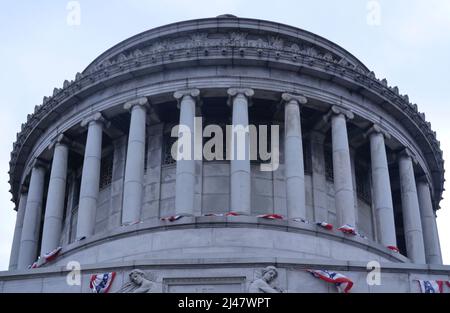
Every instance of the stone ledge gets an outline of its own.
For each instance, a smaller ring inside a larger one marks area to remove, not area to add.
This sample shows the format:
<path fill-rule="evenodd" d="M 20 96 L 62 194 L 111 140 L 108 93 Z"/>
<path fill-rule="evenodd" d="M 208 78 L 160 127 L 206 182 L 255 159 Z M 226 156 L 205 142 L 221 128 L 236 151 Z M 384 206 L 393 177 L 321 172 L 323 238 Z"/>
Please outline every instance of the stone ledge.
<path fill-rule="evenodd" d="M 343 271 L 368 272 L 367 267 L 367 262 L 342 261 L 334 260 L 301 259 L 285 258 L 266 258 L 257 257 L 253 258 L 218 258 L 164 259 L 155 259 L 149 260 L 112 262 L 103 264 L 90 264 L 82 266 L 82 273 L 113 270 L 115 271 L 133 269 L 133 268 L 156 269 L 204 268 L 227 267 L 264 267 L 270 265 L 274 265 L 279 268 L 306 269 L 326 269 L 330 270 Z M 450 266 L 446 265 L 421 265 L 409 263 L 380 263 L 382 272 L 391 273 L 416 273 L 440 275 L 444 275 L 448 276 L 450 272 Z M 30 270 L 12 271 L 4 271 L 0 272 L 0 281 L 17 280 L 17 279 L 46 277 L 66 274 L 72 271 L 63 267 L 38 268 Z"/>
<path fill-rule="evenodd" d="M 74 253 L 82 251 L 86 249 L 122 238 L 133 236 L 137 236 L 145 233 L 171 231 L 172 230 L 210 228 L 254 228 L 272 230 L 283 232 L 298 233 L 310 235 L 315 237 L 319 236 L 328 239 L 351 245 L 363 250 L 377 254 L 397 263 L 410 263 L 409 259 L 401 254 L 396 253 L 381 245 L 369 239 L 365 239 L 350 235 L 346 235 L 335 229 L 332 231 L 326 231 L 317 226 L 310 224 L 305 224 L 288 220 L 271 220 L 250 216 L 217 217 L 211 216 L 210 217 L 202 216 L 200 217 L 185 217 L 173 222 L 162 221 L 158 218 L 154 218 L 146 222 L 134 225 L 121 227 L 112 231 L 94 235 L 92 237 L 64 246 L 60 253 L 60 257 L 67 257 Z"/>

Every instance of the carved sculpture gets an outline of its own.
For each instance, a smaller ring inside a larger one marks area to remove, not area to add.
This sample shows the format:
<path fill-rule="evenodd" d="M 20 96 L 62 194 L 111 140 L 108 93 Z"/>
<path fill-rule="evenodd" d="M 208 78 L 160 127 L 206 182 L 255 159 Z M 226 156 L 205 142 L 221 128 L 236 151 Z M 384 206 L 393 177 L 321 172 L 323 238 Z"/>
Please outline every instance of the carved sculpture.
<path fill-rule="evenodd" d="M 278 270 L 273 266 L 268 266 L 261 271 L 261 277 L 255 280 L 250 284 L 249 289 L 249 293 L 283 293 L 284 291 L 280 288 L 273 284 L 278 275 Z"/>
<path fill-rule="evenodd" d="M 129 282 L 125 283 L 116 293 L 149 293 L 154 292 L 155 287 L 155 283 L 143 271 L 138 269 L 133 269 L 129 274 Z"/>

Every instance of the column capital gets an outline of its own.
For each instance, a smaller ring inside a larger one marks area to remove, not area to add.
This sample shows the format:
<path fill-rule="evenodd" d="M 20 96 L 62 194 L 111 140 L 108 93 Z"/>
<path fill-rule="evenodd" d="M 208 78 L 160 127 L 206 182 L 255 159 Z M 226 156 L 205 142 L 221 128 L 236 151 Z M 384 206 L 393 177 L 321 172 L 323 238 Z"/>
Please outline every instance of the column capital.
<path fill-rule="evenodd" d="M 195 99 L 196 98 L 198 98 L 200 94 L 200 90 L 195 88 L 190 89 L 180 90 L 174 92 L 174 98 L 180 102 L 185 96 L 189 96 Z"/>
<path fill-rule="evenodd" d="M 124 109 L 127 110 L 131 110 L 136 106 L 140 106 L 146 109 L 149 103 L 148 99 L 146 97 L 142 97 L 140 98 L 134 99 L 126 102 L 124 105 Z"/>
<path fill-rule="evenodd" d="M 343 108 L 336 105 L 333 105 L 327 113 L 323 116 L 322 121 L 317 124 L 319 124 L 328 123 L 332 116 L 337 116 L 342 115 L 347 119 L 345 120 L 350 120 L 354 118 L 354 116 L 353 112 Z"/>
<path fill-rule="evenodd" d="M 354 113 L 348 110 L 343 108 L 336 105 L 333 105 L 330 110 L 331 115 L 343 115 L 347 118 L 346 119 L 350 120 L 354 118 Z"/>
<path fill-rule="evenodd" d="M 302 105 L 306 104 L 308 101 L 306 97 L 302 95 L 296 94 L 287 93 L 283 93 L 282 95 L 282 99 L 285 104 L 287 104 L 293 101 L 297 102 L 297 104 Z"/>
<path fill-rule="evenodd" d="M 407 147 L 406 147 L 400 151 L 399 150 L 399 154 L 398 152 L 399 159 L 402 158 L 410 158 L 414 164 L 418 164 L 418 161 L 413 152 Z"/>
<path fill-rule="evenodd" d="M 48 147 L 49 150 L 53 149 L 57 144 L 68 146 L 70 145 L 72 141 L 66 136 L 62 133 L 57 135 L 52 139 L 52 140 L 49 146 Z"/>
<path fill-rule="evenodd" d="M 391 135 L 386 131 L 378 124 L 373 124 L 373 126 L 368 129 L 364 134 L 365 139 L 366 138 L 375 133 L 376 134 L 381 134 L 385 137 L 383 138 L 390 139 L 391 137 Z"/>
<path fill-rule="evenodd" d="M 101 123 L 105 125 L 107 127 L 109 127 L 110 123 L 110 122 L 106 120 L 101 112 L 97 112 L 87 117 L 81 122 L 81 127 L 85 127 L 94 122 Z"/>
<path fill-rule="evenodd" d="M 238 95 L 239 94 L 241 94 L 248 98 L 252 98 L 250 97 L 254 96 L 254 90 L 250 88 L 242 88 L 232 87 L 234 88 L 230 88 L 227 90 L 227 94 L 231 97 L 234 97 Z"/>
<path fill-rule="evenodd" d="M 38 157 L 39 158 L 36 158 L 32 161 L 31 166 L 32 169 L 39 168 L 46 170 L 47 169 L 49 165 L 48 162 Z"/>

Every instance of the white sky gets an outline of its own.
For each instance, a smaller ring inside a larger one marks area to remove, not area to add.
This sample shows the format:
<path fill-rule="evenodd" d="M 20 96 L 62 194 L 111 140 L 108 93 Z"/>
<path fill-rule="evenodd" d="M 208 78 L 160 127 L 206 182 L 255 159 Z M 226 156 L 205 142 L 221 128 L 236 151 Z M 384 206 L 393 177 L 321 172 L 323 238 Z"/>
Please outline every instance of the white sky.
<path fill-rule="evenodd" d="M 8 180 L 9 159 L 16 133 L 36 104 L 42 103 L 42 97 L 51 95 L 54 87 L 61 87 L 65 79 L 72 80 L 77 72 L 83 70 L 96 56 L 117 43 L 131 36 L 154 27 L 187 19 L 211 17 L 227 13 L 239 16 L 271 20 L 302 28 L 322 36 L 342 46 L 361 60 L 381 78 L 386 77 L 392 86 L 398 85 L 402 94 L 408 93 L 411 101 L 418 103 L 419 107 L 426 115 L 441 142 L 445 158 L 450 148 L 450 108 L 447 102 L 449 88 L 450 56 L 450 0 L 381 0 L 377 1 L 359 0 L 336 1 L 332 0 L 257 0 L 222 0 L 218 1 L 204 0 L 127 0 L 80 0 L 81 22 L 79 26 L 71 26 L 67 24 L 68 11 L 66 7 L 69 1 L 61 0 L 22 1 L 0 0 L 0 127 L 0 260 L 0 270 L 7 269 L 16 215 L 10 198 Z M 438 223 L 445 264 L 450 264 L 450 231 L 447 225 L 450 220 L 450 196 L 444 193 L 444 199 L 441 203 L 442 210 L 438 212 Z M 381 12 L 379 26 L 366 22 L 373 12 L 367 9 L 370 2 L 380 3 Z"/>

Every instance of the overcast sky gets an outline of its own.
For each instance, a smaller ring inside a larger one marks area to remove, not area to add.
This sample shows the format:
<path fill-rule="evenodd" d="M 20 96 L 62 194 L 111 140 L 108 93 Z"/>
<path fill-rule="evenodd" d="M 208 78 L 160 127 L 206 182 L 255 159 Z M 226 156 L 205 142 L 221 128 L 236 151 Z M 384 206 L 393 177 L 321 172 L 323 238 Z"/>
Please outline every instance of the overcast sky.
<path fill-rule="evenodd" d="M 225 0 L 221 1 L 201 0 L 127 0 L 77 0 L 81 10 L 79 26 L 73 16 L 70 1 L 0 0 L 0 228 L 0 270 L 7 269 L 16 215 L 9 194 L 8 175 L 10 152 L 18 130 L 35 105 L 41 104 L 43 96 L 51 95 L 54 87 L 61 87 L 65 79 L 72 80 L 76 72 L 80 72 L 99 54 L 128 37 L 157 26 L 188 19 L 210 17 L 228 13 L 243 17 L 271 20 L 298 27 L 318 34 L 342 46 L 356 56 L 381 78 L 387 78 L 391 86 L 398 85 L 402 94 L 409 94 L 411 101 L 418 104 L 437 133 L 446 159 L 450 148 L 450 107 L 448 103 L 449 96 L 450 50 L 450 0 L 381 0 L 377 1 L 357 0 L 269 0 Z M 444 199 L 441 203 L 442 209 L 438 213 L 439 232 L 445 263 L 450 265 L 450 194 L 444 193 Z"/>

